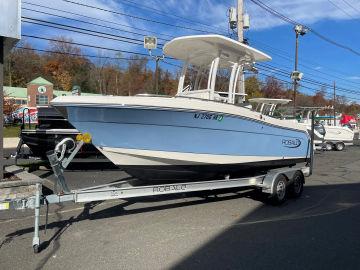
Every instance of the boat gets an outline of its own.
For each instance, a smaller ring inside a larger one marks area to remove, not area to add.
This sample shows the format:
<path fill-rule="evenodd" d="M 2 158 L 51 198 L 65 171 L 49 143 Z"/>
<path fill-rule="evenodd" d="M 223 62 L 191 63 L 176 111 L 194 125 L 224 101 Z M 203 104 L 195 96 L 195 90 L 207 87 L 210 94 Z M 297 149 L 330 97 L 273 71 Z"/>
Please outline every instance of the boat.
<path fill-rule="evenodd" d="M 200 181 L 210 179 L 222 179 L 239 175 L 261 173 L 275 168 L 291 166 L 307 162 L 310 157 L 310 137 L 305 126 L 260 114 L 236 103 L 236 99 L 244 95 L 236 91 L 240 70 L 255 62 L 272 60 L 270 56 L 251 47 L 221 35 L 200 35 L 175 38 L 164 45 L 164 54 L 184 62 L 178 85 L 177 93 L 174 97 L 150 95 L 130 96 L 59 96 L 50 103 L 78 130 L 91 135 L 92 143 L 111 161 L 132 176 L 145 181 Z M 226 87 L 217 85 L 217 75 L 220 69 L 227 70 L 230 75 Z M 193 83 L 189 82 L 189 77 L 193 78 Z"/>
<path fill-rule="evenodd" d="M 299 107 L 301 116 L 300 119 L 295 119 L 286 114 L 286 110 L 279 109 L 279 106 L 288 104 L 293 100 L 286 99 L 258 98 L 249 99 L 249 102 L 255 105 L 254 110 L 264 115 L 268 115 L 274 117 L 287 121 L 299 123 L 299 125 L 305 126 L 308 130 L 308 132 L 311 132 L 311 112 L 315 111 L 314 136 L 314 142 L 317 149 L 325 148 L 327 150 L 343 150 L 346 145 L 352 145 L 354 138 L 354 131 L 346 126 L 335 126 L 330 124 L 333 123 L 333 117 L 319 115 L 319 111 L 330 109 L 327 107 Z"/>
<path fill-rule="evenodd" d="M 327 107 L 301 107 L 302 113 L 302 117 L 299 122 L 299 123 L 308 127 L 308 129 L 311 129 L 311 119 L 310 114 L 312 110 L 316 110 L 316 116 L 315 118 L 317 126 L 322 126 L 324 130 L 323 134 L 316 134 L 315 144 L 323 144 L 327 151 L 333 149 L 341 151 L 347 146 L 353 145 L 354 140 L 355 136 L 354 130 L 346 126 L 337 125 L 333 125 L 333 117 L 325 116 L 320 116 L 319 113 L 320 111 L 330 109 Z"/>
<path fill-rule="evenodd" d="M 47 152 L 53 150 L 60 141 L 65 138 L 70 138 L 74 140 L 80 132 L 71 125 L 55 108 L 48 106 L 38 106 L 36 109 L 36 125 L 34 129 L 30 126 L 34 123 L 25 117 L 22 121 L 21 130 L 19 135 L 20 139 L 19 143 L 17 147 L 15 157 L 19 158 L 24 156 L 22 152 L 22 146 L 24 145 L 28 146 L 31 152 L 29 156 L 43 159 L 41 160 L 47 161 Z M 83 146 L 78 156 L 84 157 L 97 155 L 101 155 L 95 147 L 90 144 Z"/>

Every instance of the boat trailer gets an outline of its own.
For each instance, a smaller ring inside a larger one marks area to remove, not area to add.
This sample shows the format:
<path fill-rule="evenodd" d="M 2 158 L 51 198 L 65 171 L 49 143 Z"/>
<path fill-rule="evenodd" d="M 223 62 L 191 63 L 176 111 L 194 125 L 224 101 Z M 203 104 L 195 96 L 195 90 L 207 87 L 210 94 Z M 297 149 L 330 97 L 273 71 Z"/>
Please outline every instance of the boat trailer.
<path fill-rule="evenodd" d="M 55 150 L 48 152 L 48 158 L 56 179 L 54 194 L 44 195 L 42 191 L 43 185 L 42 180 L 30 181 L 19 184 L 25 186 L 30 184 L 33 188 L 33 195 L 26 197 L 20 197 L 10 198 L 0 201 L 0 210 L 17 209 L 15 210 L 34 209 L 34 233 L 32 243 L 34 253 L 38 253 L 41 249 L 39 232 L 40 224 L 40 210 L 41 206 L 46 206 L 46 216 L 45 233 L 47 225 L 49 204 L 55 204 L 67 202 L 80 203 L 111 200 L 163 195 L 167 194 L 186 193 L 200 191 L 210 191 L 223 189 L 240 188 L 251 188 L 259 190 L 275 203 L 279 204 L 286 200 L 288 194 L 298 198 L 301 195 L 306 176 L 310 176 L 312 172 L 313 148 L 313 143 L 309 143 L 310 147 L 310 161 L 306 166 L 300 167 L 288 167 L 271 170 L 265 173 L 254 176 L 241 178 L 232 178 L 228 175 L 222 179 L 209 181 L 176 183 L 168 184 L 137 186 L 131 185 L 129 181 L 120 181 L 107 184 L 72 190 L 68 188 L 63 172 L 84 144 L 90 142 L 89 135 L 83 134 L 79 134 L 76 141 L 71 138 L 65 138 L 57 144 Z M 7 188 L 6 182 L 0 185 L 0 188 Z M 9 186 L 13 186 L 9 180 Z"/>

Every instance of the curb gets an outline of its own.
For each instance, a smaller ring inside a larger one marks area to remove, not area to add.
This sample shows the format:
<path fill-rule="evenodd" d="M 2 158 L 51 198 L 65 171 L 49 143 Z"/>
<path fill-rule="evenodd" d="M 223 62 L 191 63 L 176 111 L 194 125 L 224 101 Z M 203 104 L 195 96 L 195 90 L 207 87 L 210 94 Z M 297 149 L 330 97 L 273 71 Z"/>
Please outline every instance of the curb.
<path fill-rule="evenodd" d="M 4 167 L 5 171 L 13 174 L 21 180 L 11 181 L 0 181 L 0 201 L 19 199 L 25 198 L 27 197 L 34 196 L 36 189 L 35 184 L 40 183 L 45 187 L 51 190 L 55 189 L 54 183 L 48 179 L 44 179 L 37 176 L 28 172 L 22 168 L 15 165 L 10 165 L 12 166 Z"/>

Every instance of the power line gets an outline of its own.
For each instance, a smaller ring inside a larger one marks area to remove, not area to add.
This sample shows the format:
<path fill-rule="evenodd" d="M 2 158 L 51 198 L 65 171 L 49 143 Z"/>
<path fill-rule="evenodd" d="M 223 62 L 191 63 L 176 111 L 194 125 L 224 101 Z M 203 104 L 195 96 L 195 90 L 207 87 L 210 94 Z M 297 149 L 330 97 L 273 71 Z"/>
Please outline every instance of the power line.
<path fill-rule="evenodd" d="M 360 56 L 360 52 L 346 45 L 344 45 L 327 37 L 326 36 L 303 24 L 297 22 L 289 18 L 275 10 L 270 7 L 259 0 L 249 0 L 266 11 L 286 22 L 290 24 L 295 25 L 299 24 L 304 26 L 307 30 L 311 32 L 318 37 L 323 40 L 333 45 L 348 51 L 358 56 Z"/>
<path fill-rule="evenodd" d="M 102 46 L 92 45 L 81 43 L 63 40 L 56 39 L 50 38 L 42 37 L 31 35 L 24 34 L 21 36 L 25 37 L 43 40 L 54 42 L 58 42 L 68 44 L 84 47 L 92 48 L 97 49 L 110 51 L 117 52 L 125 53 L 142 55 L 144 56 L 148 56 L 148 54 L 145 54 L 143 53 L 117 49 L 105 47 Z"/>
<path fill-rule="evenodd" d="M 276 69 L 282 72 L 288 76 L 292 73 L 291 72 L 268 64 L 261 63 L 257 63 L 258 66 L 270 68 L 274 70 L 276 70 Z M 330 88 L 331 88 L 334 86 L 330 84 L 325 82 L 319 81 L 312 79 L 308 78 L 304 78 L 303 81 L 306 81 L 315 83 L 321 86 L 326 86 Z M 360 93 L 359 89 L 358 91 L 338 86 L 337 89 L 340 89 L 347 92 L 355 94 L 360 94 Z"/>
<path fill-rule="evenodd" d="M 326 87 L 332 88 L 333 86 L 328 84 L 324 84 L 324 83 L 309 79 L 306 80 L 304 79 L 303 78 L 301 86 L 306 89 L 314 91 L 314 92 L 318 92 L 318 90 L 316 90 L 307 86 L 304 85 L 304 83 L 307 84 L 315 85 L 316 86 Z M 265 72 L 270 72 L 273 74 L 277 74 L 278 76 L 287 77 L 288 77 L 288 75 L 273 69 L 269 68 L 263 67 Z M 349 94 L 359 93 L 353 91 L 340 88 L 337 88 L 338 91 L 342 92 L 351 93 Z M 356 98 L 344 95 L 343 96 L 343 97 L 354 100 L 359 101 L 360 99 L 356 99 Z M 279 79 L 281 81 L 291 84 L 292 82 L 287 81 L 277 78 L 275 79 Z M 327 94 L 327 91 L 323 91 L 326 92 Z"/>
<path fill-rule="evenodd" d="M 52 42 L 56 42 L 74 45 L 82 47 L 85 47 L 90 48 L 116 52 L 125 53 L 136 55 L 140 55 L 148 57 L 150 55 L 143 53 L 137 52 L 112 48 L 94 45 L 70 41 L 65 40 L 61 40 L 52 38 L 41 37 L 32 35 L 23 34 L 22 36 L 25 37 L 48 41 Z M 178 60 L 171 57 L 166 57 L 167 59 L 172 60 Z"/>
<path fill-rule="evenodd" d="M 342 1 L 354 10 L 359 13 L 360 13 L 360 10 L 351 4 L 346 0 L 342 0 Z"/>
<path fill-rule="evenodd" d="M 63 19 L 65 19 L 90 25 L 97 26 L 113 30 L 120 31 L 131 34 L 136 35 L 143 36 L 145 35 L 137 32 L 135 32 L 126 30 L 109 26 L 99 24 L 82 20 L 72 18 L 55 14 L 47 12 L 36 10 L 28 8 L 22 7 L 23 11 L 24 10 L 30 11 L 46 15 L 48 15 Z M 168 41 L 168 39 L 163 39 L 165 38 L 158 37 L 158 40 Z"/>
<path fill-rule="evenodd" d="M 120 60 L 124 60 L 133 61 L 140 60 L 135 58 L 121 57 L 112 57 L 96 55 L 81 54 L 66 52 L 55 51 L 49 50 L 40 49 L 30 48 L 22 46 L 18 46 L 15 48 L 21 49 L 35 51 L 46 53 L 57 54 L 65 55 L 69 55 L 79 57 L 97 58 L 101 59 Z M 138 54 L 140 55 L 144 57 L 142 54 Z M 137 55 L 137 53 L 133 53 L 136 55 Z M 145 57 L 148 59 L 149 59 L 149 57 Z"/>
<path fill-rule="evenodd" d="M 170 18 L 177 18 L 185 22 L 191 23 L 195 23 L 201 25 L 212 28 L 213 29 L 218 29 L 215 31 L 223 31 L 223 30 L 219 28 L 209 24 L 206 24 L 202 22 L 174 14 L 169 13 L 146 5 L 140 4 L 140 3 L 128 0 L 119 0 L 122 2 L 126 2 L 128 3 L 123 3 L 123 5 L 127 5 L 132 7 L 150 10 L 158 14 L 163 15 Z"/>
<path fill-rule="evenodd" d="M 135 39 L 124 36 L 121 36 L 107 33 L 98 31 L 96 31 L 84 28 L 75 27 L 67 25 L 41 20 L 31 18 L 27 17 L 22 17 L 22 21 L 24 22 L 42 26 L 58 29 L 77 33 L 89 35 L 107 39 L 123 42 L 138 45 L 142 45 L 142 40 Z"/>
<path fill-rule="evenodd" d="M 21 49 L 35 51 L 46 53 L 57 54 L 65 55 L 69 55 L 79 57 L 97 58 L 100 59 L 119 60 L 136 61 L 140 60 L 138 58 L 118 57 L 113 57 L 96 55 L 80 54 L 65 52 L 54 51 L 50 50 L 38 49 L 25 47 L 21 46 L 17 46 L 16 48 Z M 162 62 L 165 63 L 165 64 L 181 68 L 181 66 L 165 61 Z M 146 60 L 150 60 L 152 59 L 148 56 L 143 56 L 143 54 L 138 54 L 134 52 L 133 54 L 142 56 L 142 57 L 148 59 Z"/>
<path fill-rule="evenodd" d="M 253 40 L 258 44 L 261 46 L 265 46 L 267 48 L 264 50 L 268 50 L 270 51 L 274 54 L 286 60 L 288 60 L 293 61 L 293 57 L 288 54 L 288 52 L 275 48 L 265 43 L 252 39 Z M 345 81 L 353 84 L 360 85 L 360 83 L 354 82 L 345 78 L 337 76 L 332 73 L 328 73 L 314 68 L 312 66 L 300 63 L 299 65 L 304 67 L 305 68 L 313 70 L 318 73 L 319 73 Z M 330 67 L 327 67 L 327 69 L 333 70 L 335 73 L 344 75 L 345 76 L 351 76 L 351 74 L 345 73 L 343 72 Z M 307 59 L 305 61 L 301 61 L 314 65 L 322 66 L 318 63 Z"/>
<path fill-rule="evenodd" d="M 176 25 L 164 22 L 151 19 L 133 15 L 113 10 L 111 10 L 91 5 L 77 2 L 76 1 L 68 0 L 62 0 L 62 1 L 76 5 L 77 5 L 98 10 L 122 16 L 126 16 L 135 19 L 153 23 L 164 25 L 177 28 L 188 30 L 205 33 L 209 33 L 206 31 L 200 29 L 196 29 L 194 28 L 181 25 Z"/>
<path fill-rule="evenodd" d="M 338 5 L 336 4 L 331 0 L 326 0 L 333 5 L 335 7 L 343 12 L 343 13 L 352 18 L 354 18 L 352 15 Z"/>
<path fill-rule="evenodd" d="M 279 81 L 288 84 L 292 84 L 292 82 L 284 80 L 274 76 L 275 75 L 269 74 L 271 75 L 267 74 L 260 72 L 258 73 L 266 77 L 270 78 L 274 78 Z M 344 95 L 337 95 L 337 97 L 343 97 L 343 98 L 355 101 L 360 101 L 360 99 L 355 98 Z M 318 93 L 319 91 L 310 87 L 302 85 L 300 85 L 304 88 L 314 93 Z M 325 91 L 325 96 L 326 96 L 330 99 L 332 99 L 332 94 Z M 267 72 L 269 71 L 264 71 Z"/>
<path fill-rule="evenodd" d="M 106 23 L 109 23 L 113 25 L 117 25 L 126 28 L 128 28 L 140 31 L 143 31 L 147 33 L 151 33 L 159 35 L 166 36 L 172 38 L 176 37 L 175 36 L 161 33 L 161 34 L 158 33 L 153 31 L 136 27 L 123 24 L 112 21 L 110 21 L 89 16 L 77 13 L 64 10 L 50 7 L 43 5 L 31 3 L 24 1 L 21 3 L 25 4 L 38 7 L 52 10 L 61 12 L 72 15 L 78 16 L 89 19 L 95 20 Z M 40 11 L 35 11 L 38 12 L 42 12 Z"/>
<path fill-rule="evenodd" d="M 353 87 L 353 85 L 348 85 L 350 83 L 354 84 L 357 87 L 359 87 L 359 83 L 349 81 L 341 77 L 323 72 L 319 70 L 313 68 L 303 64 L 301 64 L 299 65 L 305 67 L 305 69 L 309 69 L 313 70 L 318 73 L 323 74 L 326 76 L 330 77 L 332 81 L 335 78 L 346 82 L 347 84 L 348 87 Z M 311 72 L 306 72 L 306 74 L 322 79 L 326 80 L 330 80 L 327 78 Z M 273 54 L 277 55 L 283 59 L 292 61 L 292 58 L 289 58 L 282 55 L 281 54 L 273 53 Z M 280 65 L 273 61 L 272 63 L 279 65 Z M 285 68 L 290 68 L 291 70 L 291 67 L 287 67 Z"/>

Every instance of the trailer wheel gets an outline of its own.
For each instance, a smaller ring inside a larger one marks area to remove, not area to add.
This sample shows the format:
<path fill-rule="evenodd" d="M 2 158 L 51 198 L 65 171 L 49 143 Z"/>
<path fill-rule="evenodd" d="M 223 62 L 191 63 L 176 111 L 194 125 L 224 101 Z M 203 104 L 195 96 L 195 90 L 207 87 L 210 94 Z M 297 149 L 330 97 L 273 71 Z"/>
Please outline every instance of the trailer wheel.
<path fill-rule="evenodd" d="M 343 151 L 345 148 L 345 144 L 342 142 L 337 142 L 335 145 L 336 152 L 337 151 Z"/>
<path fill-rule="evenodd" d="M 293 180 L 292 184 L 289 187 L 289 194 L 292 198 L 296 198 L 300 197 L 303 191 L 304 179 L 304 177 L 302 173 L 298 171 L 296 171 L 294 175 L 292 180 Z"/>
<path fill-rule="evenodd" d="M 287 180 L 285 176 L 281 174 L 277 176 L 278 177 L 274 180 L 273 187 L 273 193 L 270 199 L 272 204 L 279 205 L 283 203 L 286 199 L 287 192 Z"/>
<path fill-rule="evenodd" d="M 325 149 L 326 151 L 330 151 L 333 150 L 333 144 L 329 142 L 326 142 L 325 145 Z"/>

